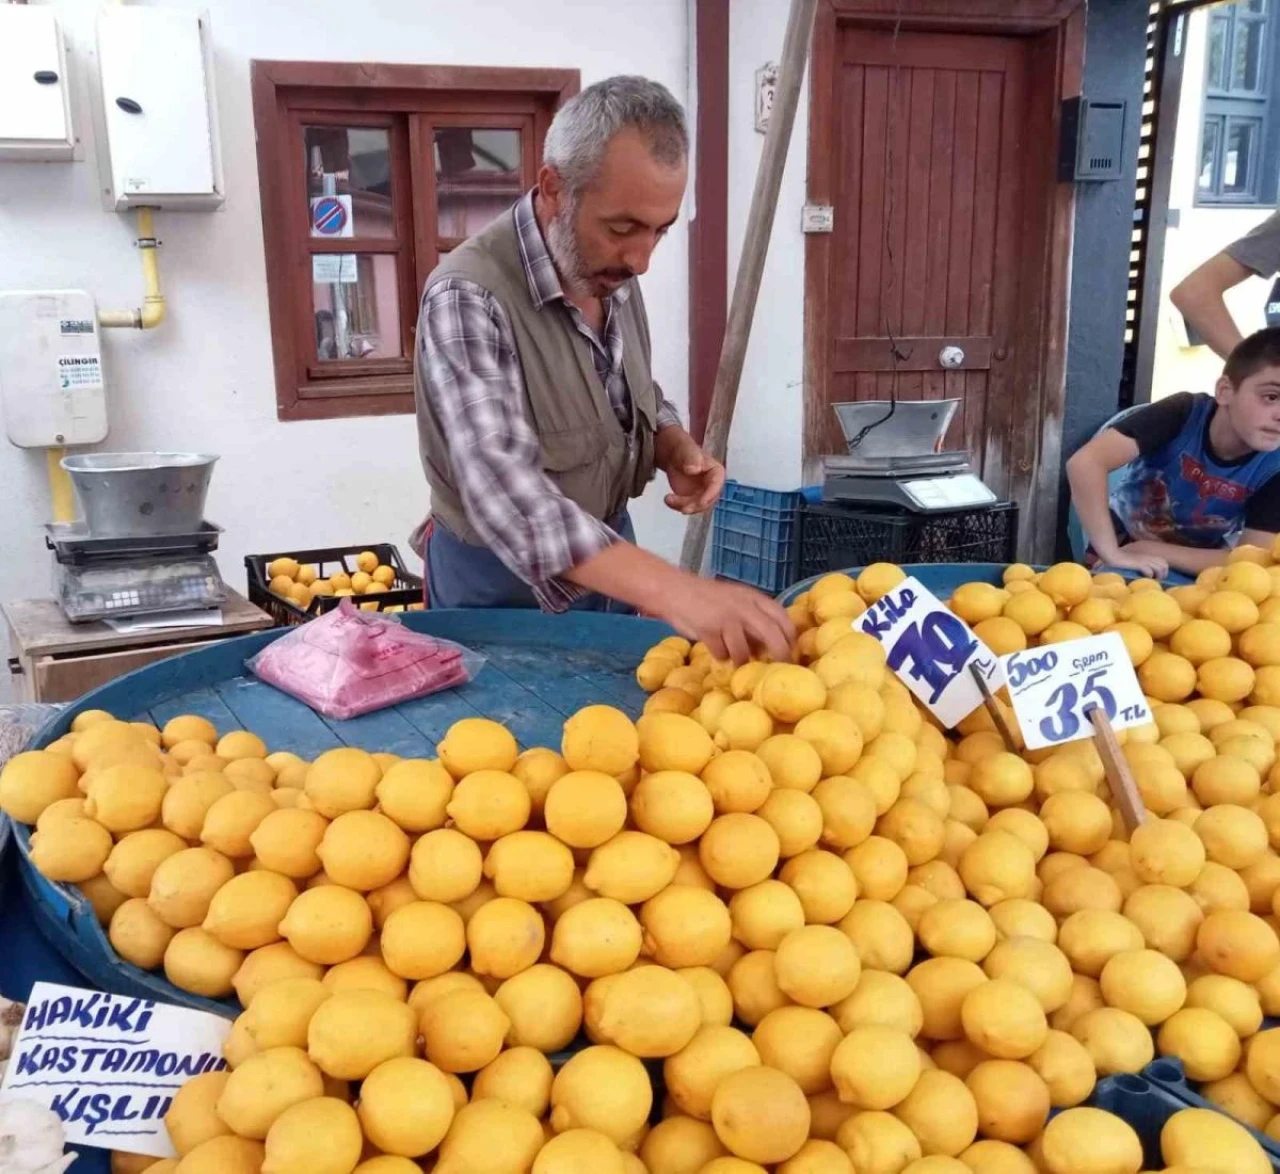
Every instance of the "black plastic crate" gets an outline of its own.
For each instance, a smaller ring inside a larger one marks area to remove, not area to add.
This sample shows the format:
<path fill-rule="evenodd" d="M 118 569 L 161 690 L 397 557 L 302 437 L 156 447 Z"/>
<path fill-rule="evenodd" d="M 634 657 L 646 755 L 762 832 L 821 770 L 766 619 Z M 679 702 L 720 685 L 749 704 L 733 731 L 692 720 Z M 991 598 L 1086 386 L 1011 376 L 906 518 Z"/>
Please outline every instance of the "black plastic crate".
<path fill-rule="evenodd" d="M 424 602 L 423 579 L 407 570 L 398 549 L 394 545 L 377 543 L 353 547 L 327 548 L 299 551 L 281 551 L 271 554 L 246 556 L 245 561 L 249 601 L 273 617 L 277 627 L 298 625 L 330 611 L 341 603 L 341 596 L 315 596 L 306 610 L 270 591 L 267 567 L 278 558 L 292 558 L 302 565 L 314 566 L 320 579 L 341 572 L 353 575 L 357 572 L 356 559 L 363 551 L 373 553 L 382 565 L 390 566 L 395 572 L 395 581 L 386 592 L 350 597 L 357 606 L 377 605 L 366 610 L 404 609 Z"/>
<path fill-rule="evenodd" d="M 1015 560 L 1018 513 L 1017 504 L 1007 502 L 979 508 L 925 514 L 904 510 L 830 504 L 805 504 L 800 507 L 797 563 L 794 578 L 798 581 L 817 575 L 882 561 L 900 564 L 925 563 L 1007 563 Z"/>
<path fill-rule="evenodd" d="M 795 538 L 798 510 L 803 498 L 800 491 L 772 491 L 728 480 L 714 512 L 712 534 L 712 572 L 716 577 L 748 584 L 773 595 L 784 589 L 792 580 L 795 557 Z"/>

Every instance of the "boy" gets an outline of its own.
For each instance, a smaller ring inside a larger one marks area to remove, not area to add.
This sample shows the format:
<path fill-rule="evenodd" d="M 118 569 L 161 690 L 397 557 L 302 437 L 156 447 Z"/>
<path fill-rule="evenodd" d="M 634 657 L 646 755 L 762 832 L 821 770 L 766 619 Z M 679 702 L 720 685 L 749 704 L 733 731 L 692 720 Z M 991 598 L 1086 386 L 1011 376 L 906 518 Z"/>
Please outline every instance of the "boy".
<path fill-rule="evenodd" d="M 1269 549 L 1280 527 L 1280 328 L 1260 330 L 1239 343 L 1229 355 L 1213 395 L 1180 393 L 1137 410 L 1096 436 L 1070 458 L 1066 467 L 1073 501 L 1095 557 L 1103 563 L 1163 579 L 1171 569 L 1193 575 L 1224 560 L 1237 541 Z M 1122 468 L 1121 484 L 1108 494 L 1108 474 Z"/>

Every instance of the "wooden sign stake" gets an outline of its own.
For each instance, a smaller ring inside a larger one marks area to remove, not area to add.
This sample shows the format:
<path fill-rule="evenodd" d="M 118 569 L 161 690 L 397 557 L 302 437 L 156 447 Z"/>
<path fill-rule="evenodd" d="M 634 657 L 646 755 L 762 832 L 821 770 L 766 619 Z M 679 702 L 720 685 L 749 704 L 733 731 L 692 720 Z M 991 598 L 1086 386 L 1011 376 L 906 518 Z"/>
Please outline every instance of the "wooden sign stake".
<path fill-rule="evenodd" d="M 724 463 L 753 319 L 759 294 L 799 97 L 808 59 L 817 0 L 791 0 L 779 65 L 776 94 L 759 162 L 742 245 L 702 447 L 714 459 Z M 709 511 L 688 518 L 681 556 L 681 567 L 696 574 L 701 573 L 713 514 Z"/>
<path fill-rule="evenodd" d="M 1094 730 L 1093 740 L 1102 760 L 1107 780 L 1127 830 L 1131 832 L 1143 823 L 1146 817 L 1146 809 L 1131 772 L 1105 711 L 1101 706 L 1094 706 L 1087 713 Z"/>
<path fill-rule="evenodd" d="M 996 730 L 999 734 L 1008 752 L 1016 752 L 1017 744 L 1000 707 L 978 665 L 971 663 L 968 668 L 983 698 L 984 705 L 991 718 Z"/>

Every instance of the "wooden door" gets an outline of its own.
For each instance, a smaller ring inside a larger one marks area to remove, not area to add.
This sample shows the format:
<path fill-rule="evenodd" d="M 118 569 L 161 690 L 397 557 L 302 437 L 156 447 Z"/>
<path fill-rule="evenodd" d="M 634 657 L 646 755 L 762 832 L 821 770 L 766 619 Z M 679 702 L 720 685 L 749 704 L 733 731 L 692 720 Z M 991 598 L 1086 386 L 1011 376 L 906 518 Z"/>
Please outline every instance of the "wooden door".
<path fill-rule="evenodd" d="M 1038 426 L 1033 387 L 1018 377 L 1024 366 L 1018 349 L 1037 342 L 1023 327 L 1034 299 L 1019 285 L 1027 257 L 1045 243 L 1028 241 L 1044 221 L 1029 210 L 1028 190 L 1039 185 L 1050 142 L 1029 142 L 1034 40 L 1026 36 L 839 26 L 832 57 L 830 178 L 835 217 L 827 270 L 825 386 L 811 389 L 809 455 L 845 450 L 830 403 L 871 399 L 961 400 L 946 445 L 970 449 L 975 467 L 1002 498 L 1029 486 L 1037 439 L 1018 420 Z M 952 348 L 948 357 L 959 366 L 943 365 L 943 348 Z"/>

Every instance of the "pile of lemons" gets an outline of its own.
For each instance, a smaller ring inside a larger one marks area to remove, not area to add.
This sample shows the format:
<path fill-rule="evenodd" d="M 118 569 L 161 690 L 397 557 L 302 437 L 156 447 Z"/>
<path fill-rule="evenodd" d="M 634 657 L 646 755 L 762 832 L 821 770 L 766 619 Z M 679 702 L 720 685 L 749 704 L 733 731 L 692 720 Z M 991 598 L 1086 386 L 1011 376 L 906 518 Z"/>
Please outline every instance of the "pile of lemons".
<path fill-rule="evenodd" d="M 317 596 L 347 597 L 379 595 L 392 590 L 396 582 L 396 572 L 393 567 L 381 563 L 373 551 L 363 551 L 355 557 L 356 572 L 349 574 L 345 571 L 338 571 L 325 578 L 320 577 L 316 566 L 301 564 L 292 557 L 277 558 L 266 566 L 270 592 L 306 610 Z M 377 602 L 360 603 L 361 610 L 377 610 Z M 383 609 L 387 611 L 406 611 L 404 605 L 393 605 Z M 409 604 L 407 610 L 423 610 L 425 604 Z"/>
<path fill-rule="evenodd" d="M 883 646 L 857 630 L 856 618 L 904 574 L 887 565 L 822 580 L 791 609 L 800 633 L 794 664 L 727 664 L 677 636 L 660 642 L 636 670 L 650 696 L 639 722 L 608 706 L 588 707 L 566 722 L 560 747 L 521 751 L 501 724 L 473 718 L 452 727 L 433 762 L 338 748 L 309 763 L 189 715 L 156 729 L 83 712 L 64 740 L 14 758 L 0 775 L 0 808 L 34 828 L 31 860 L 48 877 L 82 886 L 122 957 L 202 996 L 239 998 L 224 1071 L 194 1078 L 177 1095 L 165 1122 L 181 1159 L 127 1167 L 184 1174 L 633 1174 L 1139 1174 L 1143 1148 L 1126 1122 L 1086 1104 L 1100 1076 L 1138 1072 L 1157 1055 L 1176 1056 L 1224 1113 L 1177 1113 L 1160 1139 L 1169 1170 L 1261 1174 L 1271 1166 L 1242 1122 L 1280 1138 L 1280 1030 L 1263 1030 L 1264 1016 L 1280 1014 L 1280 790 L 1274 795 L 1280 707 L 1269 691 L 1280 666 L 1271 569 L 1241 557 L 1195 587 L 1166 592 L 1074 568 L 1009 568 L 1005 588 L 968 583 L 949 602 L 996 648 L 1119 629 L 1151 700 L 1155 721 L 1121 735 L 1149 816 L 1130 837 L 1112 807 L 1100 759 L 1088 740 L 1043 753 L 1006 749 L 983 712 L 952 733 L 939 729 L 886 666 Z"/>

